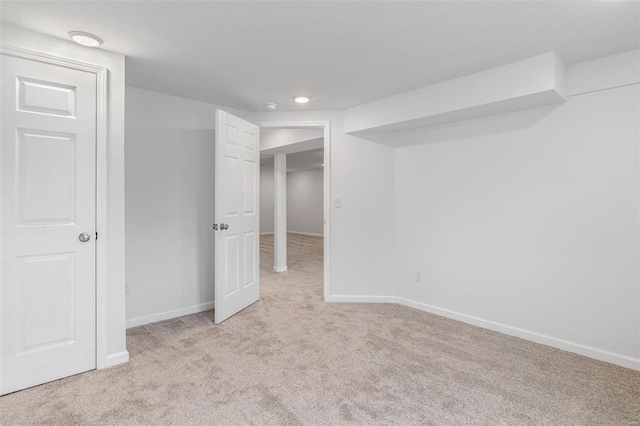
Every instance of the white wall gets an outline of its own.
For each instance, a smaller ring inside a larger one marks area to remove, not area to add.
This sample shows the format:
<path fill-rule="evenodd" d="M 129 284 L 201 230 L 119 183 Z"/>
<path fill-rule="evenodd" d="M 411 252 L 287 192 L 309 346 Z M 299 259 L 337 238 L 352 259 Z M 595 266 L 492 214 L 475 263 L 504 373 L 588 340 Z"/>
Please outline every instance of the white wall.
<path fill-rule="evenodd" d="M 127 297 L 127 324 L 130 327 L 213 308 L 214 292 L 214 236 L 211 226 L 214 221 L 214 106 L 145 90 L 127 87 L 126 201 Z"/>
<path fill-rule="evenodd" d="M 323 180 L 324 171 L 321 169 L 287 172 L 287 232 L 299 233 L 322 236 L 324 232 L 324 218 L 323 203 L 324 199 Z M 260 233 L 269 234 L 274 232 L 274 175 L 272 171 L 261 171 Z"/>
<path fill-rule="evenodd" d="M 149 128 L 162 129 L 166 128 L 173 129 L 215 129 L 215 110 L 221 108 L 230 113 L 239 117 L 243 117 L 247 114 L 242 111 L 207 103 L 128 86 L 127 91 L 127 127 Z"/>
<path fill-rule="evenodd" d="M 322 141 L 317 145 L 316 140 L 323 138 L 323 129 L 313 128 L 301 129 L 275 129 L 261 132 L 261 137 L 260 144 L 262 153 L 274 153 L 276 152 L 289 153 L 293 151 L 287 151 L 287 147 L 296 146 L 300 147 L 297 151 L 316 149 L 322 147 Z"/>
<path fill-rule="evenodd" d="M 287 231 L 290 232 L 308 234 L 322 236 L 324 227 L 323 220 L 323 201 L 324 197 L 323 184 L 323 179 L 324 171 L 321 169 L 309 170 L 291 172 L 287 173 Z"/>
<path fill-rule="evenodd" d="M 274 230 L 274 172 L 272 171 L 261 171 L 260 176 L 260 234 L 273 234 Z"/>
<path fill-rule="evenodd" d="M 636 85 L 603 84 L 601 63 L 597 62 L 600 85 L 584 84 L 585 92 L 576 91 L 577 82 L 571 83 L 573 94 L 565 104 L 440 126 L 412 133 L 415 145 L 395 150 L 395 202 L 397 285 L 400 301 L 426 310 L 626 366 L 640 369 L 639 206 L 639 101 L 637 55 L 624 65 L 635 69 Z M 620 58 L 612 58 L 611 74 L 615 74 Z M 584 77 L 588 64 L 579 64 L 580 78 Z M 415 270 L 422 271 L 422 282 L 414 282 Z"/>
<path fill-rule="evenodd" d="M 128 360 L 128 354 L 126 350 L 125 309 L 124 287 L 125 283 L 125 262 L 124 173 L 124 143 L 125 59 L 123 55 L 100 49 L 90 49 L 79 46 L 68 40 L 60 39 L 29 31 L 3 23 L 0 27 L 0 33 L 2 44 L 107 67 L 108 71 L 108 109 L 107 124 L 108 128 L 107 153 L 107 234 L 103 237 L 107 239 L 107 292 L 106 296 L 108 309 L 107 315 L 106 360 L 98 359 L 98 365 L 114 365 Z"/>

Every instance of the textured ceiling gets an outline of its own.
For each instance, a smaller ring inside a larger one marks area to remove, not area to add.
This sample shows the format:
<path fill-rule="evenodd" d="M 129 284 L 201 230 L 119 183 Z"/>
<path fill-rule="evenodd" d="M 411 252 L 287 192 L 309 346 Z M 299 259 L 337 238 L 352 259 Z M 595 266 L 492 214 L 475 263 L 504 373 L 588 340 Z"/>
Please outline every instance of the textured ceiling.
<path fill-rule="evenodd" d="M 341 109 L 383 97 L 501 65 L 555 49 L 565 63 L 570 64 L 639 47 L 639 1 L 554 1 L 388 2 L 157 2 L 153 1 L 69 2 L 4 2 L 0 3 L 2 21 L 64 39 L 69 30 L 91 31 L 105 40 L 103 48 L 127 55 L 127 85 L 247 110 L 261 110 L 264 102 L 277 102 L 280 109 Z M 295 105 L 291 97 L 300 93 L 312 95 L 312 102 L 305 106 Z"/>

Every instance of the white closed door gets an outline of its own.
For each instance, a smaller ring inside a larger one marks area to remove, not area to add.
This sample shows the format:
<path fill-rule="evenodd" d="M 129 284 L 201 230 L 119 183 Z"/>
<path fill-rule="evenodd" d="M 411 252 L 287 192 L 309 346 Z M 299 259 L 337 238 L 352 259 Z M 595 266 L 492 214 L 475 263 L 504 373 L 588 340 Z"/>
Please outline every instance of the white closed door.
<path fill-rule="evenodd" d="M 215 260 L 215 324 L 219 323 L 259 300 L 259 180 L 260 132 L 257 126 L 220 110 L 216 110 L 215 132 L 216 136 L 215 145 L 216 178 L 215 185 L 215 220 L 218 227 L 216 231 Z"/>
<path fill-rule="evenodd" d="M 0 224 L 0 280 L 0 395 L 96 368 L 96 289 L 95 276 L 96 264 L 95 187 L 96 163 L 96 74 L 4 55 L 1 59 Z"/>

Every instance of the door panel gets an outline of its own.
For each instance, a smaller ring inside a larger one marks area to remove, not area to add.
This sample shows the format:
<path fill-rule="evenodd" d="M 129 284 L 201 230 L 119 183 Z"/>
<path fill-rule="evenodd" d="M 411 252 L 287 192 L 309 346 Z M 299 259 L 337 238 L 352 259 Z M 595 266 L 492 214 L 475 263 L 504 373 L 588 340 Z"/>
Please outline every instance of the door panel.
<path fill-rule="evenodd" d="M 18 104 L 17 109 L 20 111 L 56 115 L 63 117 L 75 117 L 76 91 L 75 86 L 61 84 L 48 81 L 32 79 L 20 76 L 16 76 L 18 84 L 17 91 Z"/>
<path fill-rule="evenodd" d="M 227 180 L 227 184 L 225 190 L 227 196 L 225 200 L 225 214 L 226 218 L 229 218 L 238 216 L 238 198 L 241 194 L 238 179 L 238 158 L 227 155 L 226 157 L 226 172 L 231 178 Z"/>
<path fill-rule="evenodd" d="M 0 186 L 1 279 L 0 298 L 0 395 L 96 368 L 95 325 L 95 261 L 96 89 L 96 74 L 3 55 L 1 66 L 1 97 Z M 79 234 L 85 232 L 91 237 L 87 242 L 79 242 Z"/>
<path fill-rule="evenodd" d="M 215 185 L 216 207 L 216 223 L 227 225 L 226 229 L 219 228 L 216 232 L 216 243 L 215 322 L 220 323 L 259 299 L 259 245 L 257 240 L 259 233 L 259 127 L 220 110 L 216 110 L 216 180 Z"/>
<path fill-rule="evenodd" d="M 34 129 L 17 129 L 16 168 L 17 172 L 16 191 L 19 198 L 17 209 L 17 225 L 22 226 L 51 225 L 67 225 L 75 222 L 75 159 L 76 155 L 75 142 L 75 135 L 70 133 L 50 132 Z M 46 181 L 46 191 L 40 186 Z"/>
<path fill-rule="evenodd" d="M 259 243 L 257 240 L 257 233 L 253 231 L 249 231 L 244 233 L 244 263 L 246 266 L 244 272 L 244 288 L 248 287 L 256 283 L 256 261 L 255 257 L 257 252 L 259 252 Z"/>
<path fill-rule="evenodd" d="M 251 215 L 255 214 L 255 208 L 259 199 L 256 193 L 255 183 L 256 165 L 255 161 L 244 160 L 244 189 L 243 193 L 244 199 L 244 215 Z"/>
<path fill-rule="evenodd" d="M 63 344 L 72 343 L 75 339 L 74 314 L 75 284 L 75 257 L 73 253 L 62 253 L 54 255 L 22 256 L 17 258 L 17 278 L 16 282 L 19 302 L 17 319 L 19 327 L 20 344 L 17 350 L 17 355 L 22 355 L 28 352 L 45 349 Z M 60 284 L 54 286 L 47 285 L 52 281 Z M 48 319 L 43 322 L 42 318 Z"/>
<path fill-rule="evenodd" d="M 226 254 L 225 262 L 226 262 L 224 269 L 226 270 L 226 274 L 225 278 L 226 284 L 226 289 L 225 296 L 230 296 L 236 293 L 239 289 L 238 283 L 239 283 L 238 277 L 239 273 L 239 259 L 238 240 L 237 235 L 223 235 L 224 242 L 224 246 L 223 250 Z"/>

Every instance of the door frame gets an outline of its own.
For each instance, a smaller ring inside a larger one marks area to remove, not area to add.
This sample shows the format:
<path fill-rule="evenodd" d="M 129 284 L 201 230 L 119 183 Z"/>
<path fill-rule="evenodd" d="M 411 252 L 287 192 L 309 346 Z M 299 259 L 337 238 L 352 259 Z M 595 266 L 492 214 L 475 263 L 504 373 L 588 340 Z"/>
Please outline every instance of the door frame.
<path fill-rule="evenodd" d="M 96 369 L 104 368 L 109 366 L 107 354 L 107 329 L 108 325 L 107 316 L 107 209 L 108 204 L 107 189 L 107 159 L 108 137 L 107 129 L 108 111 L 107 105 L 108 97 L 108 71 L 106 67 L 83 62 L 2 44 L 0 48 L 0 56 L 8 56 L 72 69 L 96 74 L 96 216 L 95 221 L 98 238 L 96 240 L 96 302 Z M 0 345 L 3 337 L 0 334 Z M 2 379 L 0 371 L 0 384 Z"/>
<path fill-rule="evenodd" d="M 325 302 L 329 301 L 331 293 L 330 275 L 331 251 L 331 145 L 331 121 L 276 121 L 272 122 L 256 122 L 254 123 L 262 129 L 298 129 L 319 128 L 323 129 L 324 166 L 323 173 L 323 193 L 324 197 L 323 206 L 324 225 L 323 232 L 323 298 Z"/>

